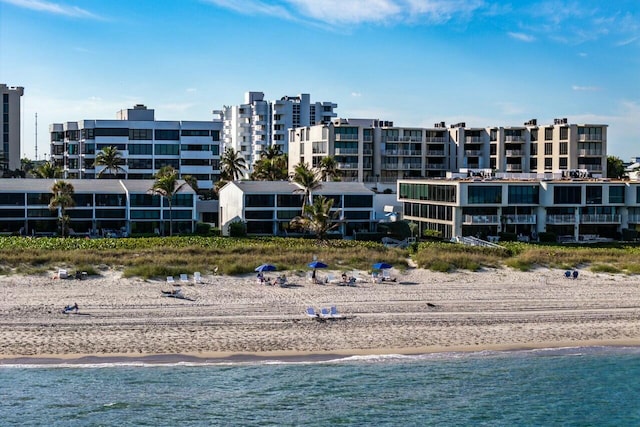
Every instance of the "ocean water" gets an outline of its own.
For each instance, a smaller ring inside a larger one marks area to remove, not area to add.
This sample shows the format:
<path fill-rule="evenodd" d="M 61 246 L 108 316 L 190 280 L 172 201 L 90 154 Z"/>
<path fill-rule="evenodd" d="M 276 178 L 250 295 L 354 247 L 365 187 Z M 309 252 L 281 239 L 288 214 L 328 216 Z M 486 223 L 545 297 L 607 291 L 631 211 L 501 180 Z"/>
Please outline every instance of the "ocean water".
<path fill-rule="evenodd" d="M 153 365 L 136 364 L 0 366 L 0 425 L 183 426 L 414 426 L 438 425 L 454 426 L 640 426 L 640 349 L 596 347 L 529 351 L 425 355 L 417 356 L 370 356 L 318 362 L 185 363 Z"/>

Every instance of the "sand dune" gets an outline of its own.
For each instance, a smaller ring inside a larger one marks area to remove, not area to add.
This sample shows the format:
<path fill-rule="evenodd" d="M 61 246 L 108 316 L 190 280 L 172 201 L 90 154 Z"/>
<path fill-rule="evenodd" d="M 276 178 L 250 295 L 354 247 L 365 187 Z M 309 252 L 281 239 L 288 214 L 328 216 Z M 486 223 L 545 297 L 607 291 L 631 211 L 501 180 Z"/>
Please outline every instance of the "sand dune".
<path fill-rule="evenodd" d="M 76 358 L 83 355 L 132 356 L 160 354 L 211 357 L 253 353 L 268 355 L 394 353 L 598 345 L 640 345 L 640 287 L 638 277 L 582 272 L 577 280 L 565 279 L 561 271 L 541 268 L 533 272 L 493 269 L 477 272 L 436 273 L 419 269 L 391 273 L 398 281 L 389 283 L 358 282 L 356 287 L 310 284 L 304 277 L 288 271 L 289 280 L 300 286 L 285 288 L 257 284 L 255 277 L 204 276 L 202 284 L 181 287 L 183 293 L 195 301 L 163 297 L 161 291 L 172 289 L 164 280 L 124 279 L 119 271 L 107 270 L 87 280 L 55 280 L 50 277 L 6 276 L 0 278 L 0 358 L 7 360 L 19 357 L 55 357 Z M 318 322 L 303 313 L 307 306 L 318 308 L 335 305 L 348 319 Z M 80 306 L 79 314 L 61 314 L 63 306 L 75 303 Z"/>

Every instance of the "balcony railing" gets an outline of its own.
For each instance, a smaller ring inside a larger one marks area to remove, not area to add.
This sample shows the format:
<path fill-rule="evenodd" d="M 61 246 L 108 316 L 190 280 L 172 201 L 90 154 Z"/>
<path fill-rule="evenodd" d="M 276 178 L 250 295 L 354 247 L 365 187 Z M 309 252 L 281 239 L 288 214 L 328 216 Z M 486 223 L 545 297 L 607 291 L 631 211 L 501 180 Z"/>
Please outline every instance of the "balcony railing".
<path fill-rule="evenodd" d="M 483 138 L 478 136 L 466 136 L 464 141 L 466 142 L 464 143 L 476 143 L 483 142 Z"/>
<path fill-rule="evenodd" d="M 342 134 L 336 133 L 335 136 L 335 140 L 338 141 L 347 141 L 345 140 L 354 141 L 358 141 L 358 135 L 356 134 Z"/>
<path fill-rule="evenodd" d="M 590 171 L 600 171 L 602 170 L 602 166 L 601 165 L 587 164 L 578 164 L 578 169 L 584 169 Z"/>
<path fill-rule="evenodd" d="M 444 164 L 427 164 L 425 167 L 426 169 L 431 170 L 442 170 L 446 168 Z"/>
<path fill-rule="evenodd" d="M 338 169 L 358 169 L 358 163 L 338 163 Z"/>
<path fill-rule="evenodd" d="M 521 142 L 525 141 L 525 138 L 522 136 L 511 135 L 507 135 L 506 137 L 505 135 L 505 142 Z"/>
<path fill-rule="evenodd" d="M 409 169 L 420 169 L 422 168 L 422 164 L 420 163 L 405 163 L 404 166 L 404 168 Z"/>
<path fill-rule="evenodd" d="M 466 156 L 479 156 L 483 153 L 482 152 L 481 150 L 465 150 L 465 152 L 464 152 Z"/>
<path fill-rule="evenodd" d="M 401 169 L 400 167 L 401 165 L 397 163 L 383 163 L 382 165 L 382 169 L 392 170 L 396 170 Z"/>
<path fill-rule="evenodd" d="M 382 150 L 381 154 L 385 156 L 395 156 L 399 155 L 399 150 Z"/>
<path fill-rule="evenodd" d="M 613 214 L 583 214 L 580 218 L 580 222 L 584 224 L 621 224 L 621 215 Z"/>
<path fill-rule="evenodd" d="M 426 142 L 430 142 L 441 143 L 445 142 L 445 138 L 443 137 L 426 137 Z"/>
<path fill-rule="evenodd" d="M 358 154 L 358 149 L 356 148 L 335 148 L 335 154 L 338 155 Z"/>
<path fill-rule="evenodd" d="M 363 155 L 371 155 L 373 154 L 373 150 L 371 149 L 363 149 Z"/>
<path fill-rule="evenodd" d="M 500 223 L 498 215 L 465 215 L 463 223 L 467 225 L 475 225 L 479 224 L 488 225 L 496 225 Z"/>
<path fill-rule="evenodd" d="M 426 155 L 429 156 L 445 156 L 445 151 L 443 150 L 427 150 Z"/>
<path fill-rule="evenodd" d="M 520 156 L 524 155 L 524 151 L 522 150 L 506 150 L 506 156 Z"/>
<path fill-rule="evenodd" d="M 510 172 L 522 171 L 522 165 L 516 164 L 506 164 L 506 170 Z"/>
<path fill-rule="evenodd" d="M 398 150 L 399 155 L 406 156 L 419 156 L 422 154 L 421 150 Z"/>
<path fill-rule="evenodd" d="M 602 135 L 600 134 L 579 134 L 578 137 L 578 141 L 602 141 Z"/>
<path fill-rule="evenodd" d="M 603 153 L 601 149 L 579 149 L 578 152 L 580 156 L 601 156 Z"/>
<path fill-rule="evenodd" d="M 640 224 L 640 214 L 633 214 L 628 216 L 628 222 L 631 224 Z"/>
<path fill-rule="evenodd" d="M 363 141 L 366 142 L 373 142 L 373 136 L 371 135 L 366 135 L 363 137 Z"/>
<path fill-rule="evenodd" d="M 576 220 L 576 216 L 574 215 L 569 214 L 566 214 L 562 215 L 548 215 L 546 220 L 547 224 L 554 224 L 552 225 L 561 224 L 575 224 Z"/>
<path fill-rule="evenodd" d="M 507 223 L 508 224 L 536 224 L 537 219 L 536 215 L 505 215 Z"/>

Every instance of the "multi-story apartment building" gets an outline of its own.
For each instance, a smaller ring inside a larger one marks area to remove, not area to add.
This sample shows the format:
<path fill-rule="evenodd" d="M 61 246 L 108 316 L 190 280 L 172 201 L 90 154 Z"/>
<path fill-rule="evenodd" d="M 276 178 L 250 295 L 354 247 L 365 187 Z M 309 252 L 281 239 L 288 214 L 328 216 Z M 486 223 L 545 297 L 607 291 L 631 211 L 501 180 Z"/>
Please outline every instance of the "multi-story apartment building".
<path fill-rule="evenodd" d="M 326 125 L 317 125 L 290 130 L 289 167 L 291 172 L 297 163 L 301 161 L 317 167 L 323 157 L 332 156 L 336 159 L 343 180 L 354 180 L 365 182 L 394 183 L 401 178 L 443 178 L 448 172 L 466 170 L 537 174 L 573 170 L 582 170 L 594 175 L 606 176 L 606 135 L 607 125 L 569 124 L 566 119 L 556 119 L 553 125 L 538 126 L 536 120 L 532 120 L 519 127 L 497 127 L 479 128 L 467 127 L 465 123 L 452 124 L 447 128 L 444 122 L 436 123 L 433 128 L 395 127 L 393 122 L 367 119 L 337 119 Z"/>
<path fill-rule="evenodd" d="M 20 129 L 21 119 L 21 110 L 20 99 L 24 92 L 24 87 L 11 87 L 4 84 L 0 84 L 0 91 L 2 94 L 2 117 L 1 121 L 2 125 L 2 138 L 0 146 L 0 177 L 6 172 L 12 170 L 20 169 L 21 165 L 20 159 L 21 147 L 21 133 Z"/>
<path fill-rule="evenodd" d="M 65 178 L 76 179 L 96 179 L 104 167 L 95 165 L 96 154 L 108 146 L 117 147 L 123 160 L 122 172 L 117 174 L 117 178 L 134 179 L 152 179 L 155 173 L 164 166 L 171 166 L 180 172 L 180 176 L 190 175 L 196 178 L 200 189 L 210 189 L 219 178 L 220 172 L 220 149 L 223 124 L 221 118 L 215 118 L 210 121 L 155 121 L 155 111 L 143 105 L 137 105 L 130 109 L 118 111 L 116 120 L 88 120 L 51 124 L 49 129 L 51 137 L 51 157 L 55 164 L 63 168 Z M 107 177 L 112 172 L 106 170 Z"/>
<path fill-rule="evenodd" d="M 225 106 L 222 111 L 224 119 L 224 147 L 231 147 L 242 154 L 250 167 L 260 158 L 260 154 L 265 148 L 275 145 L 284 153 L 288 153 L 288 129 L 314 125 L 320 123 L 327 123 L 336 116 L 337 104 L 330 102 L 310 102 L 310 94 L 301 94 L 297 96 L 285 96 L 278 100 L 272 101 L 265 100 L 263 92 L 246 92 L 244 104 L 233 106 Z"/>
<path fill-rule="evenodd" d="M 397 186 L 398 201 L 403 205 L 403 219 L 418 222 L 422 236 L 426 229 L 439 231 L 446 238 L 461 236 L 496 236 L 501 232 L 515 233 L 526 240 L 542 232 L 549 232 L 565 239 L 575 241 L 588 240 L 594 237 L 619 238 L 624 229 L 638 230 L 640 226 L 640 182 L 587 178 L 573 178 L 572 170 L 564 174 L 554 174 L 543 180 L 531 179 L 513 179 L 479 178 L 424 180 L 399 180 Z"/>

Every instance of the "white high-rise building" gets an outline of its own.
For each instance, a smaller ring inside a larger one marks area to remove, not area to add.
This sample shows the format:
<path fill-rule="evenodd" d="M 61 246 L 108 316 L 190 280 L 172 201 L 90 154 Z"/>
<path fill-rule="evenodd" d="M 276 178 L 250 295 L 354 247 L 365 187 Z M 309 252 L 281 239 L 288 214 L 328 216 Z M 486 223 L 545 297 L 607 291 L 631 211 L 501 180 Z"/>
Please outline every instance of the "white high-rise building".
<path fill-rule="evenodd" d="M 2 126 L 2 138 L 0 146 L 0 176 L 9 171 L 20 169 L 21 165 L 20 159 L 21 147 L 21 134 L 20 130 L 21 114 L 20 98 L 24 93 L 24 87 L 11 87 L 4 84 L 0 84 L 0 91 L 2 94 L 2 116 L 1 120 Z"/>
<path fill-rule="evenodd" d="M 337 104 L 330 102 L 319 102 L 311 103 L 309 94 L 300 94 L 296 96 L 286 96 L 274 101 L 264 100 L 264 92 L 246 92 L 244 104 L 233 106 L 223 106 L 223 113 L 224 122 L 223 135 L 224 147 L 230 147 L 242 154 L 250 167 L 259 159 L 262 151 L 268 147 L 275 146 L 284 153 L 288 153 L 288 129 L 329 123 L 336 115 Z"/>

